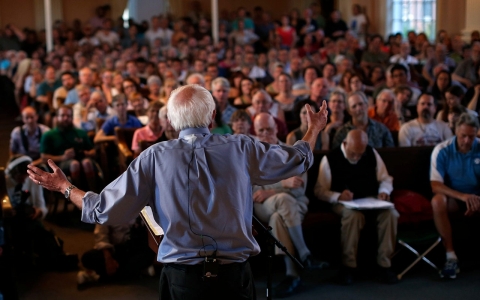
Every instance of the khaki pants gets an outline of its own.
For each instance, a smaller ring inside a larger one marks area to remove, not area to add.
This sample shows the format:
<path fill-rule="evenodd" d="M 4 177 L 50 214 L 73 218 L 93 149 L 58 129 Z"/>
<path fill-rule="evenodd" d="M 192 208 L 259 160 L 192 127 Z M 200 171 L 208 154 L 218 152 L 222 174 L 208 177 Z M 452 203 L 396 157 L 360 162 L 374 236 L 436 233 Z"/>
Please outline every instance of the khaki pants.
<path fill-rule="evenodd" d="M 365 215 L 360 211 L 346 208 L 341 204 L 334 204 L 332 210 L 341 217 L 341 233 L 342 261 L 343 265 L 348 267 L 355 268 L 357 267 L 357 261 L 356 261 L 360 232 L 365 224 Z M 399 215 L 397 211 L 393 208 L 389 209 L 383 210 L 377 210 L 376 219 L 377 223 L 378 243 L 377 264 L 382 267 L 387 268 L 391 266 L 390 258 L 393 253 L 396 242 L 397 222 Z"/>
<path fill-rule="evenodd" d="M 289 235 L 288 228 L 300 225 L 302 223 L 304 216 L 308 210 L 308 198 L 304 196 L 296 198 L 287 193 L 278 193 L 268 198 L 262 203 L 254 203 L 254 214 L 263 222 L 267 222 L 272 229 L 272 233 L 286 248 L 293 256 L 295 249 Z M 283 251 L 276 247 L 275 248 L 275 255 L 284 255 Z"/>

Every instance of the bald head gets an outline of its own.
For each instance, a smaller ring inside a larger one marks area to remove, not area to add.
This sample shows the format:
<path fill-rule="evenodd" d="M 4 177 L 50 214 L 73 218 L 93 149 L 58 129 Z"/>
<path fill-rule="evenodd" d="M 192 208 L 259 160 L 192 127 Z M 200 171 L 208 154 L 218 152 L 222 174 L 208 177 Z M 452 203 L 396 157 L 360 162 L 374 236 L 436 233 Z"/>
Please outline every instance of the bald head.
<path fill-rule="evenodd" d="M 25 125 L 31 130 L 36 129 L 38 118 L 38 116 L 36 110 L 31 106 L 26 106 L 22 111 L 21 116 L 22 114 L 22 120 Z"/>
<path fill-rule="evenodd" d="M 277 144 L 278 142 L 277 135 L 277 127 L 274 118 L 270 114 L 266 113 L 259 113 L 254 120 L 254 126 L 255 132 L 257 136 L 260 141 L 272 144 Z"/>
<path fill-rule="evenodd" d="M 365 152 L 366 148 L 368 144 L 368 136 L 363 130 L 355 129 L 349 132 L 343 143 L 345 150 L 346 159 L 352 164 L 356 164 L 362 157 Z"/>

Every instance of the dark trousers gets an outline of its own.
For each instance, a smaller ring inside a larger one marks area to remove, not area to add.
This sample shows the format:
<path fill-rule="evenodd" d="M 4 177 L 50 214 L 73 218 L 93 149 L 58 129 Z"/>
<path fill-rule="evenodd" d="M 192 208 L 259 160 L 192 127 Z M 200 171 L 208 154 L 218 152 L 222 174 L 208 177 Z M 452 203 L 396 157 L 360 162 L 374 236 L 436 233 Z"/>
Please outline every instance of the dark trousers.
<path fill-rule="evenodd" d="M 193 265 L 165 264 L 160 277 L 160 300 L 178 299 L 182 300 L 203 299 L 240 299 L 256 299 L 253 277 L 248 261 L 243 263 L 236 263 L 224 265 L 219 265 L 218 276 L 216 279 L 209 279 L 203 280 L 203 264 Z"/>

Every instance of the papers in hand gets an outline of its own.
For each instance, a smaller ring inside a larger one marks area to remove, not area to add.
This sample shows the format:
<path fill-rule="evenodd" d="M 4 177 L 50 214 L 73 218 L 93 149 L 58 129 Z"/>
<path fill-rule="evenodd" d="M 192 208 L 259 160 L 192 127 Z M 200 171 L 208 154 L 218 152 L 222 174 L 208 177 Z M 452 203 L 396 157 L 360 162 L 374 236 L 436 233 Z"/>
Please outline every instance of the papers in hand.
<path fill-rule="evenodd" d="M 154 234 L 156 236 L 161 237 L 165 234 L 163 230 L 157 222 L 155 221 L 152 210 L 150 206 L 145 206 L 140 213 L 141 216 L 148 228 L 150 232 Z"/>
<path fill-rule="evenodd" d="M 338 201 L 346 207 L 352 209 L 362 210 L 379 209 L 388 209 L 394 207 L 394 204 L 390 202 L 373 198 L 360 198 L 362 199 L 357 199 L 350 201 Z"/>

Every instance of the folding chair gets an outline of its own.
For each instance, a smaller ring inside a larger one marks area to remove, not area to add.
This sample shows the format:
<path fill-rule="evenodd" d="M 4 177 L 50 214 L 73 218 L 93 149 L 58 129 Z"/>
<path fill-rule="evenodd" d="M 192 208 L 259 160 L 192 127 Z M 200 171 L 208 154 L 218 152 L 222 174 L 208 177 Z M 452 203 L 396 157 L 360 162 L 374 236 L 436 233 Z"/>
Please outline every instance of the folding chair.
<path fill-rule="evenodd" d="M 421 260 L 425 262 L 437 271 L 441 270 L 425 256 L 432 251 L 441 241 L 441 237 L 439 237 L 437 232 L 433 230 L 426 224 L 422 224 L 422 228 L 416 228 L 415 230 L 407 231 L 400 232 L 397 236 L 398 241 L 397 241 L 399 245 L 404 246 L 396 252 L 394 256 L 399 253 L 402 249 L 406 249 L 410 251 L 416 255 L 416 259 L 401 272 L 396 276 L 399 280 L 413 267 Z M 421 253 L 420 253 L 411 245 L 429 245 L 428 248 Z"/>
<path fill-rule="evenodd" d="M 415 192 L 403 190 L 405 191 L 395 191 L 391 196 L 394 201 L 395 207 L 400 214 L 399 222 L 399 228 L 397 236 L 397 241 L 401 248 L 396 251 L 392 257 L 396 255 L 403 249 L 407 249 L 415 255 L 416 259 L 412 262 L 400 273 L 396 276 L 399 280 L 414 266 L 421 260 L 425 262 L 437 271 L 439 271 L 438 267 L 426 257 L 441 241 L 441 237 L 438 234 L 433 223 L 433 214 L 430 202 L 423 196 Z M 427 249 L 423 251 L 418 250 L 422 246 Z"/>

